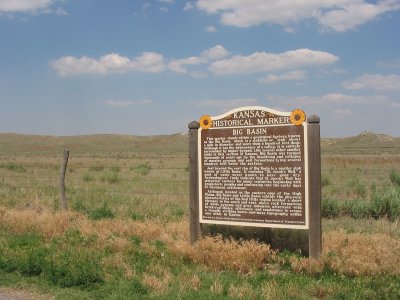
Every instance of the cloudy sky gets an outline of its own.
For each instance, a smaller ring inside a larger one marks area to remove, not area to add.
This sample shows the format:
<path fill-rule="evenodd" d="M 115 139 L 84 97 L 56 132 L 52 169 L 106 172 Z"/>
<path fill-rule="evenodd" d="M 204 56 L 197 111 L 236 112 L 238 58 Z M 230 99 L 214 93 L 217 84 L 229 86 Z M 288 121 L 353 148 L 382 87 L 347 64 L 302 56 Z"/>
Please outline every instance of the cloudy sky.
<path fill-rule="evenodd" d="M 400 137 L 400 0 L 245 0 L 199 0 L 195 1 L 169 0 L 0 0 L 0 132 L 13 132 L 35 134 L 66 135 L 109 133 L 141 135 L 186 132 L 188 122 L 199 119 L 203 114 L 217 115 L 239 106 L 258 105 L 284 111 L 301 108 L 308 114 L 318 114 L 321 118 L 321 129 L 323 137 L 339 137 L 355 135 L 366 130 Z"/>

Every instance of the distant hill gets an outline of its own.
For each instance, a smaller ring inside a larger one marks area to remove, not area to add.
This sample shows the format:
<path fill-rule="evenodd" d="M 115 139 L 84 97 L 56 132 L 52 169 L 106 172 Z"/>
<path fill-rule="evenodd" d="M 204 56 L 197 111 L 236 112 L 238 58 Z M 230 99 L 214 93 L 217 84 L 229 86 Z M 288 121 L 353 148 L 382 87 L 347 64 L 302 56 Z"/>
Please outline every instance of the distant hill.
<path fill-rule="evenodd" d="M 330 153 L 335 154 L 365 154 L 388 153 L 395 153 L 400 154 L 400 138 L 393 137 L 385 134 L 378 134 L 366 131 L 356 136 L 343 138 L 325 138 L 321 139 L 321 144 L 322 152 L 328 154 Z"/>
<path fill-rule="evenodd" d="M 75 136 L 54 136 L 28 135 L 8 133 L 0 133 L 0 153 L 58 153 L 66 149 L 73 151 L 75 153 L 118 152 L 147 152 L 164 154 L 186 152 L 187 146 L 187 137 L 181 134 L 152 136 L 137 136 L 125 135 L 103 134 Z"/>
<path fill-rule="evenodd" d="M 119 152 L 124 153 L 145 152 L 163 154 L 179 154 L 186 155 L 188 147 L 187 134 L 162 135 L 156 136 L 141 136 L 121 135 L 105 134 L 74 136 L 66 136 L 60 137 L 56 136 L 28 135 L 9 133 L 0 133 L 0 153 L 19 153 L 23 154 L 28 153 L 34 154 L 43 153 L 52 153 L 57 154 L 66 149 L 70 150 L 75 153 L 96 153 Z M 321 139 L 322 154 L 367 154 L 390 153 L 400 154 L 400 139 L 383 134 L 377 134 L 369 132 L 363 132 L 356 136 L 344 138 L 325 138 Z"/>

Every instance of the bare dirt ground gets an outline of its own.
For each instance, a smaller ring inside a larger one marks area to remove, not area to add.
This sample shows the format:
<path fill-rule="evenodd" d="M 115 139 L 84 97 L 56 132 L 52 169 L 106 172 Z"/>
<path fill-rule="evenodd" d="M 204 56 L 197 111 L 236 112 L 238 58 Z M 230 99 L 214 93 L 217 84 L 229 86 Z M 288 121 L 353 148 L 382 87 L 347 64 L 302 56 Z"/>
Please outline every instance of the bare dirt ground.
<path fill-rule="evenodd" d="M 33 292 L 27 291 L 18 290 L 7 288 L 0 288 L 0 300 L 48 300 L 53 298 L 51 297 L 37 294 Z"/>

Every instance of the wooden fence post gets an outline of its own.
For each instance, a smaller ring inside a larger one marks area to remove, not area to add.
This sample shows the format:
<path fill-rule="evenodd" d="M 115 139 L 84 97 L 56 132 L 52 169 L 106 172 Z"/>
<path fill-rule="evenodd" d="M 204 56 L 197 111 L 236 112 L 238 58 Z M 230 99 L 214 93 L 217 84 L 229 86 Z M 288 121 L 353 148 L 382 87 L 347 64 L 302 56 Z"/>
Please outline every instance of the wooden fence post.
<path fill-rule="evenodd" d="M 190 224 L 190 242 L 192 243 L 196 242 L 201 235 L 201 226 L 199 220 L 199 191 L 198 180 L 199 176 L 198 171 L 198 130 L 200 126 L 198 122 L 194 121 L 188 124 L 189 132 L 188 131 L 189 151 L 189 179 L 190 183 L 189 188 L 189 202 Z"/>
<path fill-rule="evenodd" d="M 60 192 L 60 196 L 61 206 L 62 210 L 67 210 L 67 201 L 65 193 L 65 175 L 68 161 L 69 157 L 69 150 L 64 150 L 63 158 L 63 162 L 61 167 L 59 184 Z"/>
<path fill-rule="evenodd" d="M 309 179 L 309 257 L 313 258 L 317 258 L 321 255 L 322 248 L 321 199 L 321 162 L 320 139 L 320 118 L 316 115 L 311 115 L 308 119 L 308 157 Z"/>

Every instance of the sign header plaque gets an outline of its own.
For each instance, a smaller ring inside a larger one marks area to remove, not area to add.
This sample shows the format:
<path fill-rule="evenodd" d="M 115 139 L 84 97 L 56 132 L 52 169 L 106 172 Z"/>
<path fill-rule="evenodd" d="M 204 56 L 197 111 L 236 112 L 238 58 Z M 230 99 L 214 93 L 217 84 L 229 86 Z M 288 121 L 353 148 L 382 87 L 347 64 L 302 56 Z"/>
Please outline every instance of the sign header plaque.
<path fill-rule="evenodd" d="M 205 115 L 200 120 L 200 127 L 198 131 L 199 207 L 199 222 L 204 223 L 247 226 L 304 229 L 308 229 L 308 197 L 307 126 L 305 113 L 300 109 L 289 112 L 282 112 L 259 106 L 252 106 L 238 108 L 216 117 Z"/>

